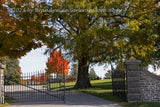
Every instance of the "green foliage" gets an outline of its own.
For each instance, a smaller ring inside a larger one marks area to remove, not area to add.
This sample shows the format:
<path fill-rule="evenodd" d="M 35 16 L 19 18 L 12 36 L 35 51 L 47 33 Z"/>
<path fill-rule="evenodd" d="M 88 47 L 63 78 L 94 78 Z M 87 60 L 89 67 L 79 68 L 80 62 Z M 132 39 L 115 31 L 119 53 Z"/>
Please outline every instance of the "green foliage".
<path fill-rule="evenodd" d="M 0 107 L 5 107 L 10 105 L 14 103 L 15 101 L 15 99 L 11 97 L 7 96 L 5 96 L 5 104 L 0 104 Z"/>
<path fill-rule="evenodd" d="M 160 29 L 160 21 L 157 23 L 158 25 L 156 31 L 155 31 L 158 34 L 158 36 L 155 42 L 157 43 L 155 45 L 157 47 L 157 50 L 152 54 L 152 59 L 154 59 L 152 60 L 153 61 L 154 69 L 159 68 L 160 67 L 160 30 L 159 30 Z M 159 14 L 159 17 L 160 17 L 160 14 L 159 13 L 160 13 L 160 9 L 157 11 L 157 14 Z M 159 13 L 158 12 L 159 12 Z"/>
<path fill-rule="evenodd" d="M 95 72 L 94 68 L 91 68 L 89 74 L 90 81 L 91 80 L 96 80 L 98 77 L 96 73 Z"/>
<path fill-rule="evenodd" d="M 104 0 L 98 1 L 94 0 L 90 1 L 86 0 L 78 1 L 68 0 L 63 2 L 58 0 L 52 7 L 56 9 L 65 9 L 69 11 L 65 12 L 58 12 L 51 16 L 52 18 L 52 22 L 59 25 L 60 29 L 56 35 L 51 35 L 50 34 L 51 38 L 57 38 L 51 41 L 50 49 L 54 46 L 58 46 L 58 47 L 63 45 L 65 50 L 71 55 L 73 55 L 73 59 L 78 60 L 85 56 L 89 61 L 90 63 L 105 62 L 119 62 L 119 59 L 126 59 L 130 57 L 130 50 L 133 49 L 135 53 L 135 58 L 142 60 L 144 66 L 151 62 L 152 58 L 150 57 L 152 53 L 156 50 L 155 43 L 157 36 L 155 32 L 157 20 L 153 20 L 157 17 L 154 13 L 157 8 L 156 6 L 156 2 L 152 1 L 144 0 L 139 0 L 133 1 L 127 0 L 123 1 L 119 0 L 110 1 Z M 64 34 L 62 37 L 62 28 Z M 100 9 L 97 12 L 96 9 Z"/>
<path fill-rule="evenodd" d="M 7 85 L 20 83 L 21 71 L 21 69 L 19 65 L 19 60 L 17 59 L 10 59 L 7 57 L 1 57 L 0 59 L 2 62 L 2 63 L 6 65 L 6 68 L 4 70 L 4 75 L 6 79 L 5 80 L 5 84 Z"/>
<path fill-rule="evenodd" d="M 116 66 L 116 70 L 125 71 L 126 70 L 125 67 L 124 62 L 122 62 L 118 63 L 118 65 Z"/>
<path fill-rule="evenodd" d="M 116 61 L 120 59 L 129 57 L 129 52 L 131 48 L 134 49 L 137 58 L 142 60 L 144 65 L 151 63 L 151 59 L 150 55 L 156 50 L 155 46 L 155 40 L 157 36 L 155 31 L 159 17 L 157 19 L 159 9 L 156 5 L 157 1 L 139 0 L 133 1 L 127 0 L 123 1 L 119 0 L 111 0 L 113 1 L 102 0 L 98 1 L 94 0 L 91 1 L 87 0 L 75 1 L 71 0 L 63 1 L 59 0 L 57 1 L 53 1 L 52 5 L 48 5 L 44 3 L 38 3 L 31 0 L 14 0 L 14 2 L 8 1 L 8 7 L 17 9 L 21 8 L 21 11 L 26 9 L 31 10 L 54 9 L 69 10 L 65 12 L 55 12 L 54 14 L 51 12 L 34 11 L 30 12 L 20 12 L 10 11 L 2 5 L 5 4 L 5 0 L 1 0 L 0 8 L 2 9 L 1 16 L 0 24 L 1 28 L 0 31 L 1 35 L 0 42 L 0 56 L 20 57 L 24 55 L 28 52 L 33 48 L 41 47 L 43 41 L 49 48 L 55 48 L 55 46 L 59 47 L 63 45 L 66 50 L 69 50 L 69 54 L 74 56 L 73 58 L 76 60 L 84 56 L 89 58 L 90 62 L 107 62 Z M 47 27 L 49 21 L 50 22 L 55 25 L 58 25 L 60 28 L 55 29 Z M 49 37 L 45 35 L 49 33 Z M 154 12 L 157 11 L 157 14 Z M 62 33 L 64 34 L 62 37 Z"/>
<path fill-rule="evenodd" d="M 25 9 L 27 8 L 32 10 L 39 9 L 55 9 L 64 10 L 60 12 L 15 12 L 16 13 L 10 12 L 12 16 L 10 15 L 8 10 L 3 6 L 4 0 L 1 0 L 0 8 L 3 8 L 1 13 L 0 13 L 2 17 L 0 21 L 0 25 L 2 28 L 0 31 L 1 35 L 0 42 L 0 56 L 20 57 L 24 55 L 28 52 L 33 48 L 40 47 L 43 43 L 47 45 L 50 49 L 57 48 L 64 48 L 69 55 L 73 56 L 73 59 L 78 61 L 79 64 L 83 63 L 84 59 L 87 60 L 86 64 L 103 62 L 108 63 L 115 62 L 119 62 L 120 60 L 124 60 L 130 57 L 129 53 L 132 48 L 135 53 L 135 57 L 140 60 L 142 60 L 143 66 L 145 66 L 152 62 L 152 56 L 153 52 L 157 51 L 157 47 L 155 45 L 155 41 L 158 36 L 156 32 L 159 20 L 159 13 L 155 14 L 159 7 L 156 6 L 156 2 L 153 0 L 135 0 L 137 1 L 129 0 L 83 0 L 79 1 L 73 0 L 61 0 L 53 1 L 52 5 L 48 5 L 44 3 L 38 3 L 31 0 L 13 0 L 17 3 L 12 2 L 8 2 L 9 8 L 18 8 Z M 50 22 L 53 27 L 58 26 L 58 29 L 48 28 L 47 26 Z M 82 69 L 78 71 L 82 73 Z M 81 12 L 79 11 L 81 8 Z M 84 69 L 88 69 L 87 67 Z"/>
<path fill-rule="evenodd" d="M 34 11 L 32 12 L 28 11 L 24 12 L 23 10 L 34 10 L 41 4 L 38 4 L 33 7 L 30 4 L 34 2 L 30 0 L 21 0 L 7 1 L 7 3 L 6 4 L 6 0 L 1 0 L 0 5 L 1 12 L 0 13 L 1 17 L 0 22 L 0 28 L 1 26 L 0 33 L 0 56 L 8 56 L 12 58 L 16 58 L 20 57 L 24 55 L 31 50 L 42 46 L 44 44 L 41 42 L 47 41 L 46 34 L 48 34 L 49 31 L 53 31 L 53 29 L 46 26 L 43 26 L 48 24 L 41 23 L 48 19 L 47 15 L 42 13 L 39 13 Z M 35 15 L 37 18 L 39 19 L 35 19 Z M 7 6 L 4 6 L 4 4 L 7 5 Z"/>
<path fill-rule="evenodd" d="M 113 71 L 109 70 L 105 73 L 105 77 L 108 79 L 111 79 L 112 77 L 112 72 Z"/>
<path fill-rule="evenodd" d="M 72 81 L 76 81 L 77 80 L 78 72 L 78 65 L 76 64 L 72 64 L 71 70 L 70 71 L 71 79 Z"/>
<path fill-rule="evenodd" d="M 134 49 L 136 59 L 142 60 L 143 67 L 153 62 L 151 55 L 158 49 L 155 46 L 155 41 L 158 35 L 154 32 L 157 26 L 157 20 L 155 20 L 158 15 L 154 13 L 158 7 L 156 7 L 156 2 L 153 0 L 135 0 L 137 1 L 129 0 L 83 0 L 79 1 L 73 0 L 67 0 L 63 1 L 59 0 L 59 1 L 54 2 L 53 9 L 69 10 L 65 12 L 57 12 L 51 15 L 51 22 L 59 26 L 55 35 L 50 35 L 51 40 L 48 45 L 51 49 L 60 47 L 65 49 L 68 54 L 72 56 L 73 60 L 77 60 L 79 64 L 84 63 L 83 61 L 86 61 L 85 65 L 87 70 L 87 64 L 96 63 L 110 63 L 114 62 L 119 63 L 120 61 L 128 59 L 130 56 L 130 49 Z M 84 72 L 83 65 L 79 67 L 78 72 Z M 81 79 L 85 79 L 85 76 L 81 78 Z M 86 78 L 86 83 L 88 81 Z"/>

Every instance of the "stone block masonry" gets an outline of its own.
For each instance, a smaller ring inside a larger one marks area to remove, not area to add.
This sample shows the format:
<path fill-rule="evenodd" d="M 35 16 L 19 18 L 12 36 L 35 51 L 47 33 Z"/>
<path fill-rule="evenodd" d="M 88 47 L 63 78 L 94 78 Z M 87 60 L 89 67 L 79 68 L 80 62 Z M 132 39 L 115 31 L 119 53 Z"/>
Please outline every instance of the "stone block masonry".
<path fill-rule="evenodd" d="M 144 101 L 149 102 L 147 101 L 151 102 L 155 102 L 160 101 L 160 77 L 156 75 L 155 75 L 150 72 L 146 70 L 141 68 L 141 61 L 139 60 L 128 60 L 125 62 L 127 74 L 127 101 L 130 102 L 139 102 Z"/>
<path fill-rule="evenodd" d="M 160 77 L 149 72 L 150 71 L 145 70 L 141 70 L 140 73 L 141 74 L 140 77 L 140 83 L 141 97 L 141 101 L 151 101 L 153 102 L 160 101 Z"/>
<path fill-rule="evenodd" d="M 5 103 L 4 94 L 4 71 L 5 65 L 1 64 L 0 65 L 0 104 L 4 104 Z"/>
<path fill-rule="evenodd" d="M 140 67 L 141 61 L 137 60 L 128 60 L 124 63 L 126 64 L 127 78 L 126 77 L 127 81 L 127 91 L 128 89 L 127 94 L 127 101 L 130 102 L 136 102 L 141 100 L 140 97 L 141 99 L 140 86 L 140 74 L 139 70 L 140 72 Z"/>

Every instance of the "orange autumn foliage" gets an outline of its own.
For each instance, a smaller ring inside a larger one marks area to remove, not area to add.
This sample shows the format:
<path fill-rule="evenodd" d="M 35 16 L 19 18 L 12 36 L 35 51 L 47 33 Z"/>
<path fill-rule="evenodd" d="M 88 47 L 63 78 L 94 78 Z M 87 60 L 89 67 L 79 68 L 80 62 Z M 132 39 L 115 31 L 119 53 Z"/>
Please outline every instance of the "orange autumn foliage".
<path fill-rule="evenodd" d="M 46 74 L 43 73 L 37 77 L 34 75 L 33 74 L 30 81 L 33 82 L 35 83 L 33 84 L 45 84 L 47 78 Z"/>
<path fill-rule="evenodd" d="M 40 80 L 40 84 L 44 84 L 46 81 L 47 77 L 44 73 L 42 74 L 41 75 Z"/>
<path fill-rule="evenodd" d="M 72 76 L 68 76 L 67 78 L 67 82 L 72 82 L 71 77 Z"/>
<path fill-rule="evenodd" d="M 64 59 L 64 55 L 63 55 L 58 51 L 55 50 L 54 52 L 51 52 L 49 59 L 48 57 L 48 62 L 46 64 L 48 69 L 45 70 L 49 73 L 52 73 L 63 74 L 63 69 L 64 69 L 64 74 L 67 75 L 68 75 L 69 69 L 70 69 L 69 62 L 68 60 Z M 64 64 L 64 68 L 63 68 L 63 64 Z"/>
<path fill-rule="evenodd" d="M 37 79 L 37 78 L 34 74 L 31 78 L 31 81 L 35 81 L 36 83 Z"/>
<path fill-rule="evenodd" d="M 21 84 L 26 85 L 26 82 L 23 80 L 21 80 Z"/>
<path fill-rule="evenodd" d="M 0 42 L 0 56 L 7 56 L 14 59 L 19 58 L 22 56 L 26 55 L 26 53 L 32 50 L 40 47 L 43 45 L 42 41 L 45 42 L 43 41 L 47 40 L 47 35 L 50 29 L 54 30 L 53 29 L 46 26 L 44 28 L 44 24 L 41 22 L 48 21 L 49 17 L 48 15 L 48 17 L 40 12 L 32 12 L 27 10 L 33 10 L 36 8 L 41 8 L 43 7 L 39 7 L 40 3 L 41 0 L 0 0 Z"/>

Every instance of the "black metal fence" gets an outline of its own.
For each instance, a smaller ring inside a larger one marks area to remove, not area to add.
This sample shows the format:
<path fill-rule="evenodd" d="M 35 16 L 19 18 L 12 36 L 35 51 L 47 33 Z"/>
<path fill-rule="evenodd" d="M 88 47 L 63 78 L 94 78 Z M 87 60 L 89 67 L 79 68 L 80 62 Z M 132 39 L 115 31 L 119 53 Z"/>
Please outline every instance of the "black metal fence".
<path fill-rule="evenodd" d="M 45 101 L 64 101 L 65 103 L 65 76 L 64 71 L 61 73 L 55 74 L 57 73 L 48 74 L 44 71 L 37 71 L 39 72 L 29 73 L 24 73 L 20 75 L 22 76 L 15 81 L 11 80 L 5 76 L 5 96 L 9 96 L 13 97 L 16 101 L 17 102 L 28 102 Z"/>
<path fill-rule="evenodd" d="M 112 85 L 113 95 L 116 96 L 120 97 L 121 99 L 126 100 L 126 90 L 127 92 L 126 83 L 126 75 L 125 71 L 115 70 L 112 69 Z"/>

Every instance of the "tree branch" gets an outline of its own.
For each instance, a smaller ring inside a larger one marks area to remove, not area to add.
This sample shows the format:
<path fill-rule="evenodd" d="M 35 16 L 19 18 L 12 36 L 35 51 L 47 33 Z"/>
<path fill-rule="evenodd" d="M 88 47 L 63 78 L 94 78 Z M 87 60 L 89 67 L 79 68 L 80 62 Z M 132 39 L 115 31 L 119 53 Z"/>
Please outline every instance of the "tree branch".
<path fill-rule="evenodd" d="M 89 25 L 89 28 L 101 17 L 100 16 L 96 17 Z"/>
<path fill-rule="evenodd" d="M 131 1 L 127 9 L 125 14 L 123 15 L 126 16 L 129 10 L 130 6 L 133 1 L 134 0 L 131 0 Z"/>
<path fill-rule="evenodd" d="M 74 25 L 71 23 L 67 23 L 71 29 L 75 32 L 77 31 L 72 27 Z"/>
<path fill-rule="evenodd" d="M 69 32 L 72 36 L 72 32 L 65 27 L 67 26 L 63 25 L 63 23 L 59 20 L 57 20 L 63 27 L 67 32 L 68 30 L 68 34 Z"/>

